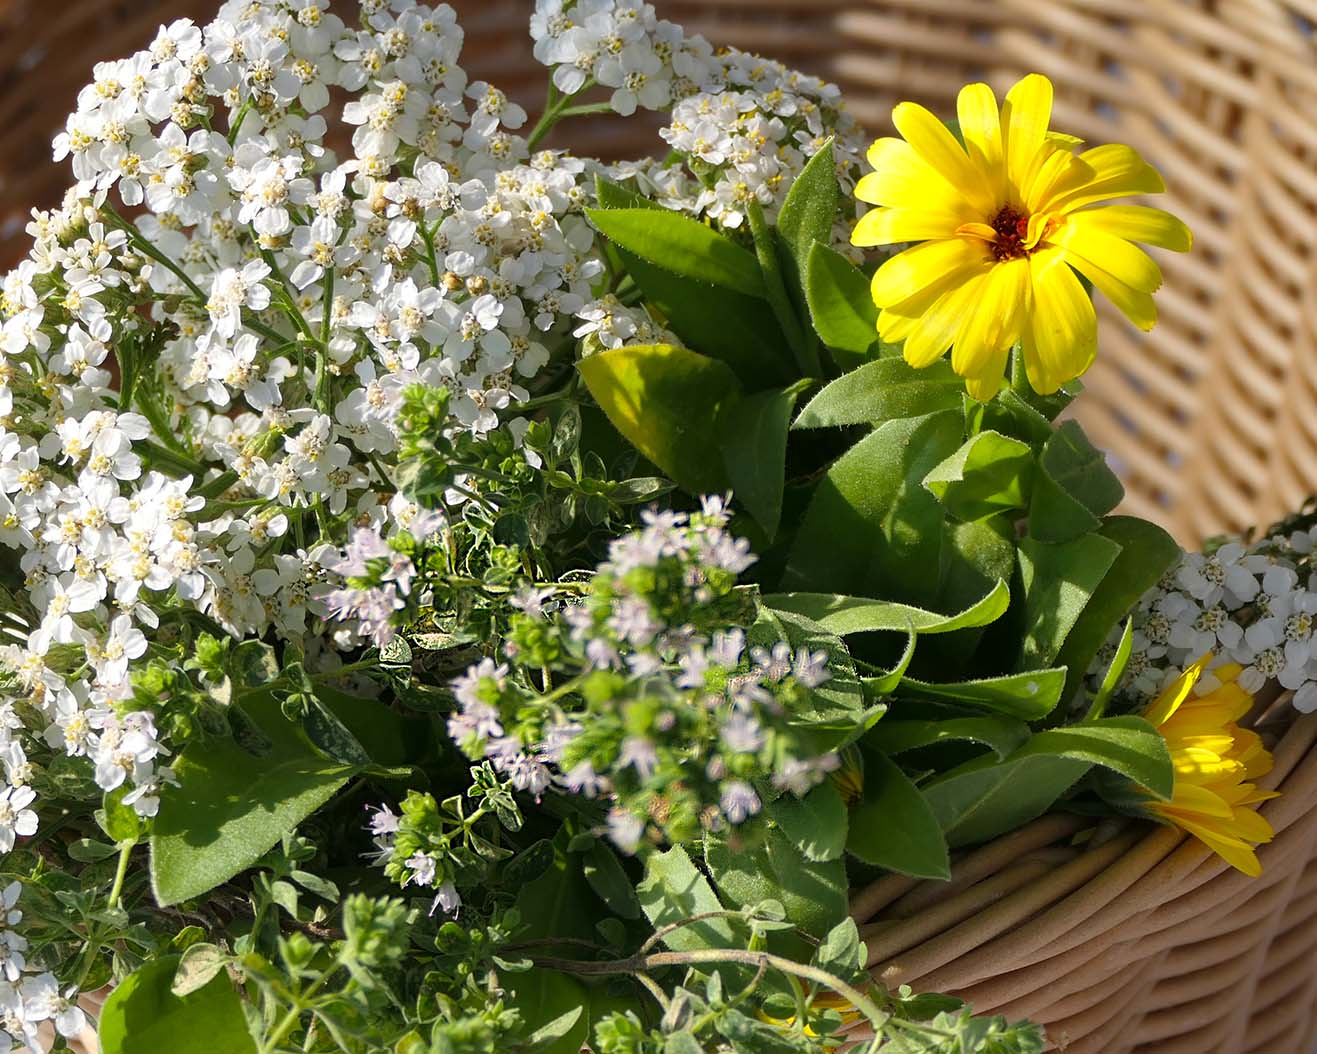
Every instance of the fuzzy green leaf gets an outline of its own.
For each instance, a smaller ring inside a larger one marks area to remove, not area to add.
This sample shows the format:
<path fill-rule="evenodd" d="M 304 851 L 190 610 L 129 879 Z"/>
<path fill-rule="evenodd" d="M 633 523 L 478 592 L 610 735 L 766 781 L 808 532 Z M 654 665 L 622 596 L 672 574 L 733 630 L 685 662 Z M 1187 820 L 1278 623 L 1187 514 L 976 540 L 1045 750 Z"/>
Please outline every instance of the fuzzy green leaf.
<path fill-rule="evenodd" d="M 1104 455 L 1091 444 L 1080 426 L 1075 421 L 1064 421 L 1045 443 L 1040 454 L 1029 519 L 1029 534 L 1039 541 L 1058 542 L 1070 540 L 1095 529 L 1103 516 L 1116 506 L 1123 496 L 1123 487 L 1106 463 Z"/>
<path fill-rule="evenodd" d="M 641 453 L 691 493 L 726 491 L 728 485 L 726 471 L 719 458 L 709 456 L 719 445 L 718 418 L 724 408 L 738 397 L 739 385 L 731 370 L 720 362 L 684 348 L 668 345 L 624 346 L 587 357 L 577 365 L 591 393 L 611 422 Z"/>
<path fill-rule="evenodd" d="M 922 486 L 923 477 L 963 442 L 963 420 L 959 410 L 887 422 L 843 454 L 819 483 L 796 536 L 782 585 L 793 590 L 855 594 L 915 604 L 925 602 L 930 592 L 930 574 L 941 567 L 945 513 L 940 503 Z"/>
<path fill-rule="evenodd" d="M 847 850 L 867 863 L 917 877 L 948 880 L 950 873 L 947 846 L 937 819 L 921 792 L 899 767 L 885 755 L 876 751 L 865 751 L 864 797 L 851 813 Z"/>
<path fill-rule="evenodd" d="M 803 305 L 806 294 L 805 285 L 809 259 L 815 244 L 828 245 L 837 214 L 840 195 L 836 172 L 833 143 L 830 138 L 805 165 L 789 190 L 778 215 L 777 226 L 794 292 Z"/>
<path fill-rule="evenodd" d="M 159 1054 L 160 1050 L 178 1054 L 256 1054 L 256 1045 L 249 1033 L 239 997 L 225 973 L 216 974 L 208 983 L 181 997 L 170 991 L 179 957 L 171 956 L 147 963 L 117 985 L 102 1007 L 98 1025 L 98 1037 L 102 1054 Z"/>
<path fill-rule="evenodd" d="M 746 396 L 727 405 L 719 421 L 720 447 L 728 478 L 737 499 L 743 504 L 771 542 L 776 533 L 781 517 L 788 431 L 799 388 L 795 387 L 782 391 L 768 391 Z"/>
<path fill-rule="evenodd" d="M 906 720 L 886 719 L 865 735 L 865 744 L 874 746 L 890 756 L 950 741 L 969 741 L 986 745 L 1000 757 L 1006 758 L 1030 738 L 1030 729 L 1024 721 L 1004 716 L 950 718 L 943 720 Z"/>
<path fill-rule="evenodd" d="M 764 596 L 763 603 L 771 609 L 794 612 L 811 619 L 830 632 L 842 636 L 858 633 L 884 630 L 899 631 L 908 629 L 918 634 L 935 634 L 988 625 L 1005 613 L 1010 603 L 1010 591 L 1006 583 L 999 579 L 987 595 L 967 609 L 952 615 L 940 614 L 909 605 L 860 597 L 818 593 L 780 593 Z"/>
<path fill-rule="evenodd" d="M 898 419 L 913 418 L 961 407 L 964 383 L 946 362 L 939 362 L 920 370 L 911 367 L 899 358 L 889 357 L 875 360 L 837 378 L 820 391 L 802 410 L 792 427 L 798 429 L 881 423 Z M 929 465 L 930 471 L 938 462 Z"/>
<path fill-rule="evenodd" d="M 755 256 L 708 226 L 674 211 L 643 208 L 586 209 L 586 214 L 592 224 L 614 244 L 674 274 L 753 297 L 764 296 L 763 279 Z"/>
<path fill-rule="evenodd" d="M 722 906 L 705 876 L 697 869 L 682 846 L 675 846 L 664 852 L 652 852 L 646 860 L 645 876 L 636 891 L 646 916 L 656 930 L 693 916 L 722 910 Z M 665 936 L 664 943 L 674 951 L 688 951 L 707 948 L 726 948 L 736 946 L 736 939 L 727 920 L 722 918 L 710 918 L 676 929 Z"/>
<path fill-rule="evenodd" d="M 870 297 L 869 279 L 840 253 L 819 241 L 810 248 L 805 267 L 805 295 L 814 329 L 824 344 L 841 353 L 838 364 L 845 368 L 852 368 L 869 358 L 872 346 L 879 340 L 877 329 L 878 310 Z"/>
<path fill-rule="evenodd" d="M 786 919 L 807 934 L 820 939 L 846 916 L 848 887 L 845 864 L 839 855 L 825 862 L 807 859 L 781 830 L 753 821 L 730 832 L 713 832 L 705 836 L 706 860 L 719 890 L 728 901 L 738 907 L 748 907 L 769 899 L 780 901 L 786 909 Z"/>
<path fill-rule="evenodd" d="M 1107 573 L 1093 591 L 1068 633 L 1056 661 L 1068 665 L 1071 672 L 1066 691 L 1066 698 L 1076 691 L 1102 645 L 1118 623 L 1181 555 L 1181 549 L 1168 533 L 1153 523 L 1134 517 L 1110 516 L 1095 536 L 1119 549 Z"/>
<path fill-rule="evenodd" d="M 1049 543 L 1027 538 L 1021 540 L 1017 549 L 1024 592 L 1024 635 L 1017 669 L 1026 670 L 1048 667 L 1056 662 L 1068 637 L 1121 552 L 1121 545 L 1098 534 L 1088 534 L 1067 542 Z M 1076 676 L 1083 676 L 1085 666 L 1076 669 Z"/>
<path fill-rule="evenodd" d="M 838 858 L 844 850 L 847 833 L 847 811 L 839 792 L 829 780 L 819 785 L 801 799 L 787 793 L 768 805 L 767 814 L 778 826 L 799 852 L 809 860 L 821 862 Z"/>
<path fill-rule="evenodd" d="M 278 702 L 268 693 L 249 695 L 243 706 L 271 743 L 269 752 L 257 758 L 230 740 L 208 740 L 186 747 L 173 766 L 179 784 L 164 786 L 151 840 L 151 877 L 158 904 L 166 907 L 200 895 L 251 866 L 283 836 L 324 803 L 359 770 L 325 758 L 312 747 L 299 727 L 283 718 Z"/>
<path fill-rule="evenodd" d="M 977 521 L 1004 511 L 1021 508 L 1027 504 L 1033 476 L 1033 453 L 1028 444 L 989 430 L 977 433 L 925 477 L 923 483 L 943 504 L 951 515 L 963 521 Z"/>
<path fill-rule="evenodd" d="M 1019 674 L 950 683 L 929 682 L 907 677 L 902 679 L 896 693 L 899 697 L 942 703 L 949 703 L 978 710 L 986 710 L 1029 721 L 1038 720 L 1052 711 L 1060 700 L 1065 687 L 1067 670 L 1062 668 L 1042 669 Z"/>

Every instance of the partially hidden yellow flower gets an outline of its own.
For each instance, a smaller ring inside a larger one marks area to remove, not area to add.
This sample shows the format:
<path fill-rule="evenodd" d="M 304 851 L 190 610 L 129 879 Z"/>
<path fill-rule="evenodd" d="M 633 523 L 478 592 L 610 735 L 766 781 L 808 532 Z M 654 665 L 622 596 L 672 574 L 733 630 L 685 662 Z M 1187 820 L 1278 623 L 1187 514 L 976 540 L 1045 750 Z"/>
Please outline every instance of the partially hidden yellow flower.
<path fill-rule="evenodd" d="M 873 276 L 871 292 L 879 311 L 878 333 L 886 342 L 904 341 L 904 356 L 913 367 L 927 367 L 951 349 L 953 367 L 976 398 L 987 400 L 999 389 L 1012 346 L 1019 341 L 1030 385 L 1039 393 L 1050 393 L 1087 370 L 1096 355 L 1096 318 L 1092 301 L 1075 272 L 1083 275 L 1143 330 L 1157 321 L 1152 295 L 1163 279 L 1157 263 L 1134 242 L 1187 252 L 1193 239 L 1186 225 L 1165 211 L 1144 206 L 1096 204 L 1116 197 L 1164 191 L 1161 176 L 1131 147 L 1112 143 L 1075 153 L 1079 140 L 1049 130 L 1054 90 L 1048 78 L 1034 73 L 1014 84 L 1001 107 L 987 84 L 971 84 L 960 90 L 957 111 L 963 143 L 927 109 L 909 101 L 895 106 L 892 119 L 902 138 L 878 138 L 866 155 L 874 171 L 859 180 L 855 196 L 876 206 L 857 223 L 851 240 L 857 247 L 919 242 L 886 261 Z"/>
<path fill-rule="evenodd" d="M 1144 717 L 1156 727 L 1166 741 L 1174 767 L 1174 786 L 1172 800 L 1149 802 L 1148 810 L 1200 839 L 1235 868 L 1255 878 L 1262 870 L 1253 846 L 1271 841 L 1274 833 L 1268 821 L 1252 808 L 1260 802 L 1277 796 L 1276 792 L 1260 790 L 1252 781 L 1270 771 L 1273 759 L 1256 733 L 1235 723 L 1252 707 L 1252 696 L 1235 681 L 1242 668 L 1234 663 L 1212 671 L 1221 684 L 1209 692 L 1194 697 L 1192 690 L 1211 658 L 1209 654 L 1191 665 L 1145 712 Z"/>
<path fill-rule="evenodd" d="M 836 992 L 826 991 L 815 995 L 811 1002 L 811 1007 L 816 1010 L 836 1010 L 841 1016 L 843 1025 L 851 1025 L 864 1015 L 848 1000 Z M 797 1019 L 795 1015 L 785 1018 L 774 1017 L 761 1009 L 758 1016 L 763 1021 L 787 1032 L 796 1026 Z M 807 1023 L 803 1029 L 804 1034 L 814 1038 L 819 1034 Z"/>

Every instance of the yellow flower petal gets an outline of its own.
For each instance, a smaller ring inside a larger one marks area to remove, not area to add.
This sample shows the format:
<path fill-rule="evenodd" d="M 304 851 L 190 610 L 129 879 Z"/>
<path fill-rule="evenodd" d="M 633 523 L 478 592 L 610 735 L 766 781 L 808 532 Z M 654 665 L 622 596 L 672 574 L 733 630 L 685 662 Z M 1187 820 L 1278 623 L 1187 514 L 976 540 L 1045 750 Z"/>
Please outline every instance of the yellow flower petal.
<path fill-rule="evenodd" d="M 973 165 L 962 147 L 945 125 L 925 108 L 915 103 L 902 102 L 893 109 L 892 120 L 897 129 L 923 160 L 963 194 L 968 203 L 985 214 L 992 209 L 995 200 L 986 182 L 985 175 Z"/>
<path fill-rule="evenodd" d="M 1204 787 L 1176 782 L 1173 799 L 1170 803 L 1156 803 L 1153 807 L 1155 811 L 1172 808 L 1180 812 L 1201 814 L 1202 816 L 1229 819 L 1233 817 L 1233 806 L 1219 795 Z"/>
<path fill-rule="evenodd" d="M 1078 169 L 1073 174 L 1074 186 L 1057 186 L 1054 198 L 1042 205 L 1049 210 L 1065 209 L 1072 210 L 1109 198 L 1164 192 L 1165 185 L 1159 173 L 1140 156 L 1133 148 L 1123 144 L 1105 144 L 1080 153 L 1078 157 L 1092 172 L 1087 176 Z"/>
<path fill-rule="evenodd" d="M 1262 873 L 1261 864 L 1252 848 L 1243 840 L 1232 835 L 1221 829 L 1220 825 L 1234 822 L 1228 821 L 1199 820 L 1191 815 L 1181 815 L 1170 809 L 1164 809 L 1165 814 L 1179 826 L 1200 839 L 1221 856 L 1232 866 L 1251 877 L 1256 877 Z"/>
<path fill-rule="evenodd" d="M 1022 334 L 1021 344 L 1030 385 L 1040 394 L 1049 394 L 1087 370 L 1096 355 L 1096 317 L 1091 300 L 1060 252 L 1044 248 L 1029 259 L 1032 274 L 1033 308 L 1030 324 Z"/>
<path fill-rule="evenodd" d="M 1030 265 L 1026 257 L 997 264 L 989 272 L 974 307 L 962 319 L 955 338 L 951 361 L 954 370 L 963 377 L 987 379 L 996 365 L 997 378 L 1001 377 L 1009 351 L 1019 338 L 1021 323 L 1028 310 L 1031 291 Z"/>
<path fill-rule="evenodd" d="M 970 159 L 985 175 L 989 188 L 996 199 L 1004 198 L 1005 173 L 1003 166 L 1003 139 L 998 104 L 992 89 L 985 83 L 968 84 L 960 90 L 957 101 L 957 113 L 960 130 Z"/>
<path fill-rule="evenodd" d="M 1070 213 L 1068 223 L 1089 226 L 1119 238 L 1148 244 L 1180 252 L 1188 252 L 1192 246 L 1192 235 L 1188 227 L 1176 217 L 1161 209 L 1134 205 L 1101 205 Z"/>
<path fill-rule="evenodd" d="M 1053 94 L 1051 82 L 1041 74 L 1030 74 L 1016 83 L 1009 91 L 1002 109 L 1002 119 L 1005 135 L 1004 149 L 1008 181 L 1019 195 L 1027 187 L 1034 171 L 1045 159 L 1041 154 L 1050 122 Z"/>
<path fill-rule="evenodd" d="M 960 217 L 947 213 L 891 208 L 875 208 L 866 213 L 857 223 L 852 233 L 851 243 L 858 246 L 873 246 L 930 239 L 944 239 L 961 225 Z"/>
<path fill-rule="evenodd" d="M 855 194 L 861 200 L 875 205 L 951 213 L 973 219 L 974 213 L 961 192 L 949 183 L 919 156 L 910 144 L 901 139 L 891 137 L 877 140 L 869 149 L 868 158 L 875 171 L 866 174 L 857 183 Z"/>
<path fill-rule="evenodd" d="M 1145 711 L 1144 718 L 1155 726 L 1161 726 L 1174 714 L 1184 702 L 1212 658 L 1212 653 L 1207 653 L 1194 662 L 1167 688 L 1162 692 L 1152 706 Z"/>
<path fill-rule="evenodd" d="M 1160 268 L 1148 254 L 1130 242 L 1101 230 L 1086 222 L 1074 222 L 1075 217 L 1068 217 L 1067 221 L 1048 237 L 1048 243 L 1064 248 L 1068 256 L 1081 258 L 1107 271 L 1119 281 L 1138 291 L 1149 293 L 1155 292 L 1163 282 Z"/>
<path fill-rule="evenodd" d="M 958 273 L 984 266 L 992 258 L 985 243 L 962 238 L 927 241 L 903 251 L 882 264 L 873 276 L 870 289 L 873 302 L 881 308 L 896 305 L 916 295 L 923 289 Z"/>
<path fill-rule="evenodd" d="M 1113 276 L 1109 271 L 1078 255 L 1067 255 L 1067 262 L 1082 274 L 1104 295 L 1136 326 L 1142 330 L 1147 331 L 1153 329 L 1158 317 L 1157 309 L 1151 294 L 1133 288 Z"/>
<path fill-rule="evenodd" d="M 965 377 L 967 391 L 972 398 L 980 402 L 988 402 L 995 396 L 1002 386 L 1009 357 L 1009 348 L 998 354 L 996 358 L 987 364 L 984 374 L 980 377 Z"/>
<path fill-rule="evenodd" d="M 972 276 L 947 292 L 922 315 L 913 331 L 906 339 L 903 351 L 905 359 L 910 365 L 919 368 L 929 365 L 945 354 L 952 344 L 965 312 L 973 310 L 988 273 L 986 272 Z"/>

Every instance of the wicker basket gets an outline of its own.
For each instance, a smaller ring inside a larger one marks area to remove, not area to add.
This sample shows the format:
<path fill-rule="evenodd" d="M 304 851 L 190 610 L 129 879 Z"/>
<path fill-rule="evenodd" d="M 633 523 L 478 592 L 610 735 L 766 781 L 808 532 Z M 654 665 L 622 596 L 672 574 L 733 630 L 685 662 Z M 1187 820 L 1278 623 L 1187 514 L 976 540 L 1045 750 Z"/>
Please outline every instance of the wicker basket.
<path fill-rule="evenodd" d="M 1101 352 L 1079 415 L 1126 479 L 1128 511 L 1162 522 L 1185 543 L 1273 518 L 1317 490 L 1317 300 L 1308 296 L 1317 248 L 1317 76 L 1314 0 L 654 0 L 661 14 L 722 42 L 768 54 L 841 83 L 860 122 L 881 133 L 893 102 L 912 97 L 948 114 L 961 84 L 983 78 L 1000 89 L 1026 71 L 1042 71 L 1057 84 L 1056 126 L 1096 141 L 1128 141 L 1167 176 L 1168 206 L 1188 221 L 1198 240 L 1192 255 L 1163 258 L 1162 322 L 1151 335 L 1136 334 L 1104 303 Z M 854 898 L 876 975 L 886 982 L 963 993 L 977 1007 L 1046 1023 L 1054 1045 L 1073 1054 L 1306 1054 L 1313 1044 L 1317 999 L 1317 715 L 1282 730 L 1269 783 L 1284 793 L 1262 808 L 1278 835 L 1260 851 L 1264 877 L 1250 881 L 1171 829 L 1089 827 L 1070 817 L 1050 816 L 958 860 L 950 884 L 885 879 Z M 48 144 L 94 61 L 144 46 L 161 20 L 207 13 L 215 0 L 0 0 L 0 266 L 21 255 L 26 208 L 55 203 L 69 176 L 48 161 Z M 467 31 L 466 66 L 535 106 L 529 87 L 540 82 L 524 31 L 527 0 L 454 0 Z M 600 156 L 636 156 L 654 151 L 653 121 L 601 122 L 572 129 L 572 146 Z"/>

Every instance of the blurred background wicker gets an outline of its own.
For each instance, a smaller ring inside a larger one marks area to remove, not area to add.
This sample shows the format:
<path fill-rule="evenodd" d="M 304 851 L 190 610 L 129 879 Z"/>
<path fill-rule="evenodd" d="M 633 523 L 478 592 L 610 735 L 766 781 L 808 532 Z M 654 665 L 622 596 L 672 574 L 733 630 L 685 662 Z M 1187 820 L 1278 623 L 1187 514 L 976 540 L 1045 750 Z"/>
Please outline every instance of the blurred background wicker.
<path fill-rule="evenodd" d="M 1057 85 L 1055 126 L 1091 140 L 1131 142 L 1163 172 L 1170 190 L 1165 201 L 1196 233 L 1193 254 L 1163 258 L 1162 321 L 1150 335 L 1136 333 L 1104 302 L 1101 350 L 1078 415 L 1127 481 L 1127 510 L 1165 524 L 1184 543 L 1277 518 L 1317 489 L 1317 301 L 1308 295 L 1317 262 L 1317 0 L 653 0 L 660 13 L 719 42 L 757 51 L 842 84 L 854 115 L 875 134 L 885 132 L 892 103 L 910 97 L 950 115 L 960 85 L 983 78 L 1001 90 L 1024 72 L 1044 71 Z M 1089 831 L 1067 817 L 1052 817 L 960 859 L 950 885 L 888 880 L 856 897 L 875 972 L 886 981 L 960 992 L 982 1009 L 1028 1016 L 1047 1025 L 1054 1044 L 1075 1054 L 1303 1054 L 1311 1049 L 1317 993 L 1317 716 L 1280 731 L 1273 784 L 1286 793 L 1264 807 L 1279 836 L 1260 852 L 1267 873 L 1250 882 L 1172 830 Z M 0 0 L 0 267 L 22 256 L 27 209 L 55 204 L 71 176 L 50 162 L 49 143 L 98 59 L 124 56 L 149 42 L 158 23 L 182 16 L 205 17 L 215 0 Z M 467 31 L 464 66 L 504 87 L 534 112 L 543 78 L 530 59 L 526 0 L 453 0 Z M 655 121 L 603 119 L 558 130 L 579 152 L 608 157 L 640 156 L 656 150 Z"/>

